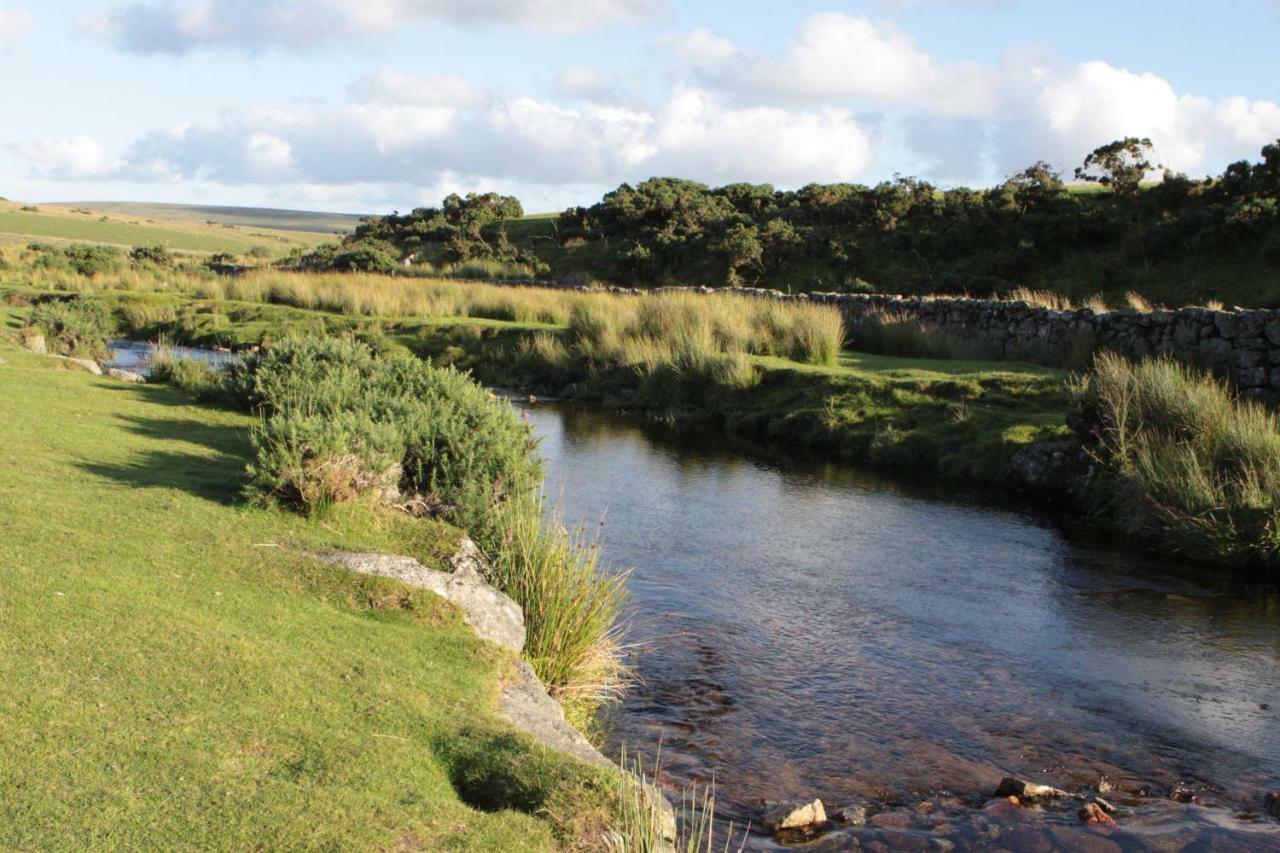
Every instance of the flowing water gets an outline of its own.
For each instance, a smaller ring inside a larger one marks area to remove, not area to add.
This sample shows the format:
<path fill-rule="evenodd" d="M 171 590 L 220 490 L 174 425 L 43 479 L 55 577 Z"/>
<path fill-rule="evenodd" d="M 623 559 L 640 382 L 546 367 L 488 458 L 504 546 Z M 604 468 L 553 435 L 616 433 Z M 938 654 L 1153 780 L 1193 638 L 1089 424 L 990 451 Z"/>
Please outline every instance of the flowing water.
<path fill-rule="evenodd" d="M 548 491 L 571 522 L 603 526 L 600 539 L 609 562 L 629 568 L 640 682 L 608 720 L 612 747 L 662 757 L 662 781 L 673 791 L 715 778 L 720 816 L 741 825 L 755 816 L 759 800 L 820 796 L 830 809 L 860 801 L 883 813 L 864 828 L 837 828 L 815 841 L 819 849 L 1211 849 L 1280 849 L 1280 823 L 1263 814 L 1265 792 L 1280 788 L 1280 590 L 1102 542 L 1021 507 L 894 484 L 845 465 L 786 457 L 715 436 L 693 437 L 595 412 L 539 405 L 530 411 L 548 467 Z M 1115 829 L 1085 828 L 1077 817 L 1078 799 L 1025 810 L 990 796 L 1003 775 L 1029 778 L 1086 795 L 1102 790 L 1121 811 Z M 802 841 L 751 834 L 752 848 Z"/>
<path fill-rule="evenodd" d="M 238 359 L 237 355 L 231 352 L 180 346 L 168 346 L 160 347 L 152 343 L 123 340 L 112 341 L 110 348 L 111 356 L 107 366 L 138 373 L 143 376 L 150 376 L 153 359 L 159 354 L 178 359 L 195 359 L 217 367 L 221 367 Z"/>

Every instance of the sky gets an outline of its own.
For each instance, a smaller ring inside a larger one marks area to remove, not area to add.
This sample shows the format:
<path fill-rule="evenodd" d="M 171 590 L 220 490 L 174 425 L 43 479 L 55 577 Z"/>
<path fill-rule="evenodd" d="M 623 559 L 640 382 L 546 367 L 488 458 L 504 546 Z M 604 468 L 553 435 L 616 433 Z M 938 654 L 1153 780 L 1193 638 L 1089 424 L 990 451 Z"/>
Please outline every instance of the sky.
<path fill-rule="evenodd" d="M 1218 172 L 1280 137 L 1280 0 L 1167 0 L 1159 4 L 1045 0 L 825 0 L 0 0 L 0 196 L 27 202 L 124 200 L 261 206 L 371 213 L 437 204 L 448 192 L 495 191 L 516 194 L 531 213 L 591 203 L 620 183 L 667 175 L 717 184 L 747 181 L 791 188 L 814 182 L 875 183 L 903 173 L 946 185 L 991 185 L 1041 159 L 1068 173 L 1095 147 L 1123 136 L 1150 136 L 1161 164 L 1196 177 Z"/>

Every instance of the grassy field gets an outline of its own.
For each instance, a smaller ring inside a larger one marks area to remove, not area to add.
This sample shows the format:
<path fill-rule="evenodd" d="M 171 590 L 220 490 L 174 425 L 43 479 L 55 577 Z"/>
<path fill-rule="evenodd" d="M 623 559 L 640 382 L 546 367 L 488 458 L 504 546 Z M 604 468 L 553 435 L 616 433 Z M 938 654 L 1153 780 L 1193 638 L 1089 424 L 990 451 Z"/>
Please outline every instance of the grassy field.
<path fill-rule="evenodd" d="M 0 201 L 0 239 L 9 238 L 10 243 L 37 240 L 109 244 L 129 247 L 143 245 L 164 245 L 175 251 L 203 253 L 225 252 L 244 255 L 259 246 L 274 255 L 284 255 L 295 246 L 313 246 L 332 238 L 332 234 L 192 222 L 176 221 L 145 221 L 130 215 L 92 211 L 88 214 L 50 207 L 24 210 L 22 205 Z"/>
<path fill-rule="evenodd" d="M 353 511 L 316 520 L 242 504 L 249 417 L 194 405 L 164 386 L 124 386 L 0 345 L 0 576 L 0 847 L 7 849 L 551 849 L 577 830 L 547 816 L 590 815 L 599 778 L 514 736 L 494 715 L 498 684 L 510 661 L 464 628 L 455 612 L 434 596 L 322 565 L 304 555 L 307 548 L 343 546 L 411 553 L 433 563 L 452 548 L 458 532 L 442 524 L 400 521 Z"/>
<path fill-rule="evenodd" d="M 350 233 L 359 223 L 361 215 L 236 206 L 167 204 L 136 202 L 71 202 L 43 205 L 53 209 L 88 209 L 135 219 L 222 225 L 226 224 L 249 228 L 324 233 L 332 235 Z"/>

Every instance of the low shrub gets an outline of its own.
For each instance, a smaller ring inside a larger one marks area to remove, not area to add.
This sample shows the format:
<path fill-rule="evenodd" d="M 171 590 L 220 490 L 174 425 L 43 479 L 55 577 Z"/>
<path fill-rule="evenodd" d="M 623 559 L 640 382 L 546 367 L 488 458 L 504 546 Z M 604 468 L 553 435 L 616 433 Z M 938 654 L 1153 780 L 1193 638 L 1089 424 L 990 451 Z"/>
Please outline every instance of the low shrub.
<path fill-rule="evenodd" d="M 116 332 L 116 321 L 108 305 L 101 301 L 76 299 L 42 301 L 34 306 L 29 317 L 29 325 L 37 328 L 44 334 L 49 351 L 56 354 L 84 358 L 98 358 L 107 352 L 109 342 Z"/>
<path fill-rule="evenodd" d="M 1099 354 L 1091 373 L 1078 384 L 1076 424 L 1104 472 L 1093 482 L 1090 497 L 1094 512 L 1127 531 L 1165 540 L 1167 544 L 1194 557 L 1273 566 L 1280 565 L 1280 425 L 1275 414 L 1255 402 L 1235 399 L 1226 384 L 1208 374 L 1163 358 L 1134 363 L 1109 353 Z"/>

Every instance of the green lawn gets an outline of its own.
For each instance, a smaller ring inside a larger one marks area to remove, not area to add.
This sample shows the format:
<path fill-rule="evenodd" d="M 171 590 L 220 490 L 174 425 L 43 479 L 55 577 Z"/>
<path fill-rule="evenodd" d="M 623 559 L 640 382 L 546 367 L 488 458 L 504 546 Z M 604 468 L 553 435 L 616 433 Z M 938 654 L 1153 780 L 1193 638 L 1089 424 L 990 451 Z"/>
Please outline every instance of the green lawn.
<path fill-rule="evenodd" d="M 458 532 L 441 524 L 352 513 L 318 521 L 242 503 L 248 417 L 194 405 L 163 386 L 129 386 L 61 368 L 61 364 L 0 344 L 0 490 L 0 849 L 546 849 L 567 829 L 545 818 L 588 811 L 600 783 L 596 776 L 515 736 L 493 716 L 499 680 L 509 664 L 506 654 L 475 639 L 447 604 L 430 594 L 318 564 L 300 549 L 331 546 L 393 550 L 434 562 L 453 547 Z"/>

